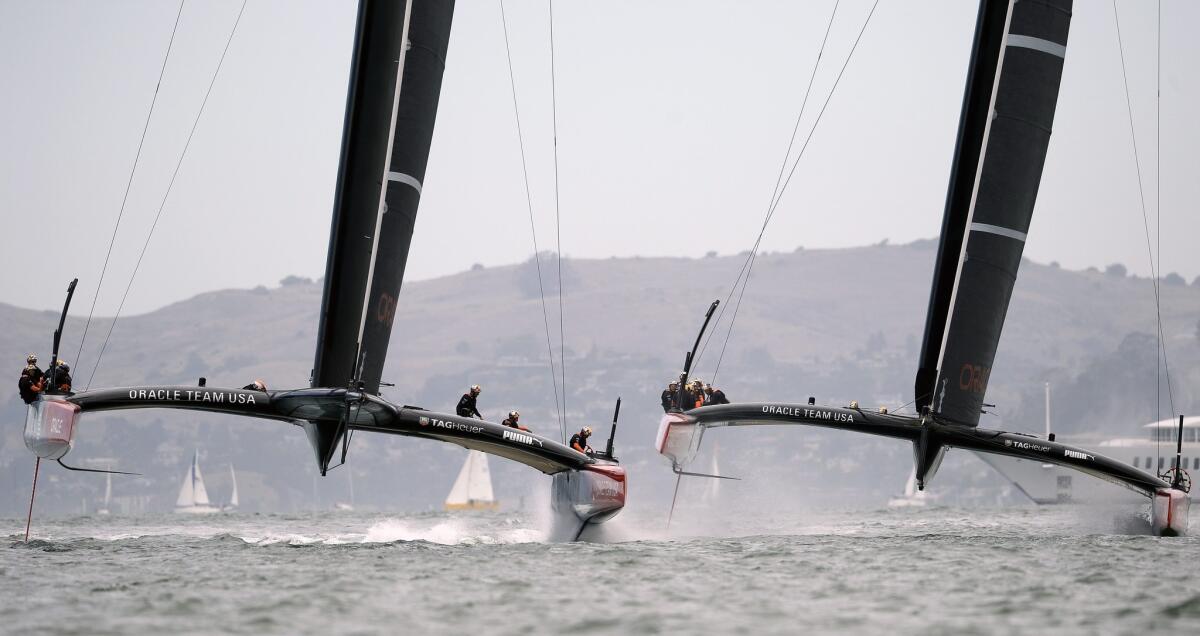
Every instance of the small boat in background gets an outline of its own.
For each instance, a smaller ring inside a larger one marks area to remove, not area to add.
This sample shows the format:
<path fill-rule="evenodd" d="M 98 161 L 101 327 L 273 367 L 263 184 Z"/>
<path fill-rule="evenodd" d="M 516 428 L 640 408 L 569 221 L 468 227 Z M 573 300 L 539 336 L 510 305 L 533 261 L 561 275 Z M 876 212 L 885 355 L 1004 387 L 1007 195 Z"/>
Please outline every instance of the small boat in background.
<path fill-rule="evenodd" d="M 198 451 L 194 451 L 192 463 L 182 482 L 175 508 L 176 513 L 203 514 L 220 512 L 220 508 L 213 506 L 210 502 L 198 461 Z"/>
<path fill-rule="evenodd" d="M 445 510 L 498 510 L 499 504 L 494 498 L 487 457 L 482 451 L 470 450 L 467 458 L 444 504 Z"/>
<path fill-rule="evenodd" d="M 239 501 L 238 488 L 236 478 L 236 474 L 232 465 L 230 463 L 231 495 L 228 504 L 222 507 L 221 510 L 225 512 L 233 512 L 237 510 L 239 506 Z"/>
<path fill-rule="evenodd" d="M 109 515 L 110 511 L 112 492 L 112 476 L 110 472 L 109 474 L 106 474 L 106 481 L 105 494 L 103 504 L 95 513 L 99 515 Z"/>

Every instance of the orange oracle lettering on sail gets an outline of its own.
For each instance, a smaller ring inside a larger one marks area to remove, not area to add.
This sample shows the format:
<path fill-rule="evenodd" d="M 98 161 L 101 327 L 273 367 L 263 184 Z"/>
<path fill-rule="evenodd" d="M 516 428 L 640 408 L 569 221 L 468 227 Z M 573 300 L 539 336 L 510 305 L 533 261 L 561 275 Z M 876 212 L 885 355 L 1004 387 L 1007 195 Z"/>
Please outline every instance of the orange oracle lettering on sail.
<path fill-rule="evenodd" d="M 981 394 L 985 392 L 990 372 L 990 368 L 979 365 L 964 363 L 960 370 L 959 379 L 959 389 Z"/>
<path fill-rule="evenodd" d="M 396 299 L 389 294 L 384 293 L 380 295 L 378 307 L 376 314 L 378 322 L 388 325 L 390 325 L 394 319 L 397 306 Z"/>

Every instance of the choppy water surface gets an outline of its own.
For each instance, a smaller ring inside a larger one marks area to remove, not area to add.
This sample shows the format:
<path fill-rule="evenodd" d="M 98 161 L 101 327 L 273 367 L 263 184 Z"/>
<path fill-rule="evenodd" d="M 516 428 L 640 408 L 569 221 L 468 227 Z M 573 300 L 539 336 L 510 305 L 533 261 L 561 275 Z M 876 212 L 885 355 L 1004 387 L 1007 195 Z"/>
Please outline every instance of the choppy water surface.
<path fill-rule="evenodd" d="M 594 543 L 546 544 L 537 520 L 517 514 L 403 516 L 359 513 L 288 516 L 224 515 L 196 518 L 165 516 L 141 519 L 94 517 L 35 521 L 35 542 L 20 543 L 23 520 L 3 520 L 9 531 L 0 560 L 0 633 L 378 633 L 787 633 L 840 632 L 863 633 L 1200 633 L 1200 538 L 1168 539 L 1111 534 L 1111 523 L 1076 508 L 971 510 L 943 509 L 849 512 L 813 517 L 747 520 L 726 525 L 719 536 L 698 536 L 695 528 L 665 534 L 661 519 L 617 518 Z"/>

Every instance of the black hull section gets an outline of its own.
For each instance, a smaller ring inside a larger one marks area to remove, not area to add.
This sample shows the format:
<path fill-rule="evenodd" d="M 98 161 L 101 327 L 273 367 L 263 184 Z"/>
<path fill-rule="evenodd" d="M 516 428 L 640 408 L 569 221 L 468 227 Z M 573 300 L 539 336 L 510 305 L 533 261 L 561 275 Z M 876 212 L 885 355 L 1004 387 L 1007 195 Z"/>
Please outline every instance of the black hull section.
<path fill-rule="evenodd" d="M 55 453 L 65 453 L 78 426 L 77 419 L 90 412 L 131 409 L 166 408 L 214 412 L 287 422 L 304 427 L 316 449 L 319 441 L 311 438 L 325 430 L 335 430 L 344 424 L 349 430 L 360 430 L 437 440 L 484 452 L 522 463 L 547 474 L 586 469 L 597 464 L 609 466 L 608 461 L 591 458 L 551 439 L 490 422 L 393 404 L 377 396 L 340 389 L 317 388 L 266 392 L 191 386 L 146 386 L 102 389 L 41 401 L 35 404 L 56 402 L 53 409 L 35 409 L 48 415 L 27 424 L 27 446 L 45 459 Z"/>
<path fill-rule="evenodd" d="M 869 412 L 858 409 L 782 403 L 747 403 L 704 407 L 684 413 L 672 413 L 664 416 L 659 430 L 658 449 L 679 467 L 690 461 L 703 429 L 725 426 L 768 425 L 798 425 L 822 427 L 894 438 L 913 442 L 919 481 L 927 482 L 932 476 L 945 448 L 958 448 L 1061 465 L 1122 486 L 1149 497 L 1171 487 L 1168 483 L 1151 474 L 1089 450 L 1028 435 L 947 423 L 936 420 Z"/>

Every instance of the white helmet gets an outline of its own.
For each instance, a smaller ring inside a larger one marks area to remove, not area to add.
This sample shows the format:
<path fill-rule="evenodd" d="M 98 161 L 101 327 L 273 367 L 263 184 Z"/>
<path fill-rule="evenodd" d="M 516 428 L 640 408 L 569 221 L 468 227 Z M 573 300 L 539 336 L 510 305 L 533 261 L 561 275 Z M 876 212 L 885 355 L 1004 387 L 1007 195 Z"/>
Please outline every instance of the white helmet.
<path fill-rule="evenodd" d="M 514 419 L 514 420 L 519 418 L 519 412 L 514 410 L 509 412 L 508 416 L 510 419 Z"/>
<path fill-rule="evenodd" d="M 474 393 L 481 393 L 481 389 L 480 385 L 476 384 L 470 387 L 470 391 Z"/>

